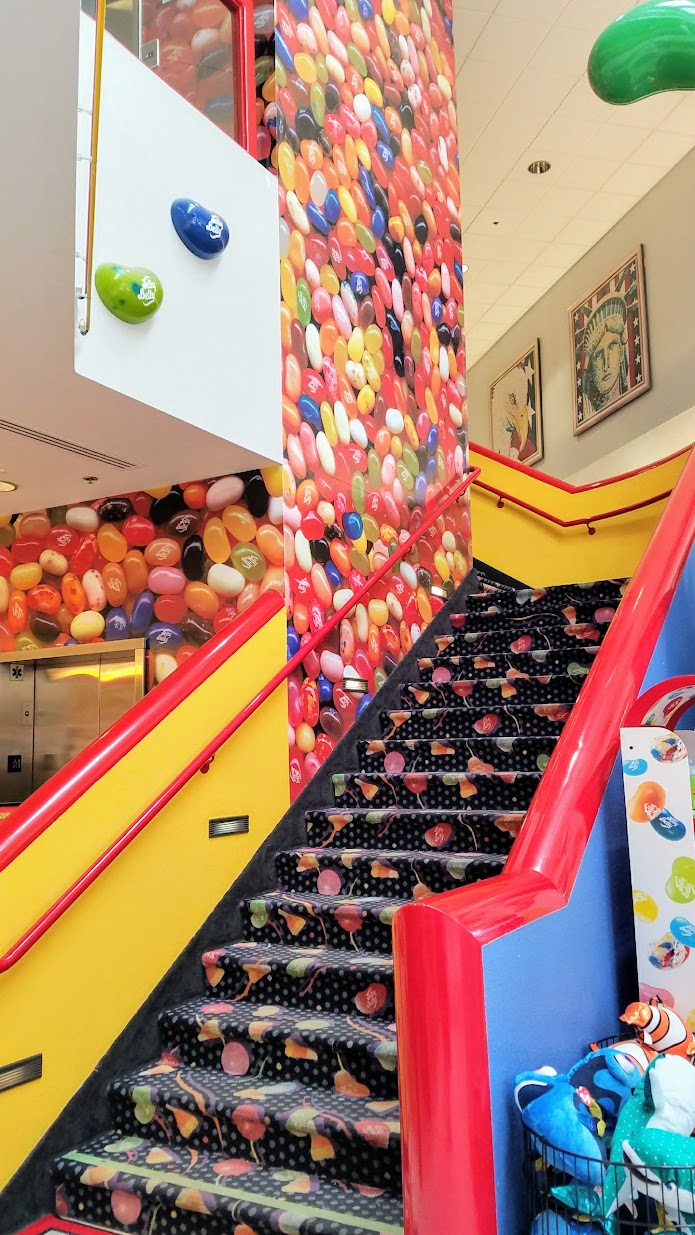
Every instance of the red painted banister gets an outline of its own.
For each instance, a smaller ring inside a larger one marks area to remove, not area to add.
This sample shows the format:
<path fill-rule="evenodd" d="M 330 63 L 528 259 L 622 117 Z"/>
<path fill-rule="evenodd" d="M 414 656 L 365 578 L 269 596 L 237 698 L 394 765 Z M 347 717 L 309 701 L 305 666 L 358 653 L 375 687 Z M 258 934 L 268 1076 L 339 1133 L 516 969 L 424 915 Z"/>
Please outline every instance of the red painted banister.
<path fill-rule="evenodd" d="M 576 485 L 535 468 L 498 454 L 487 447 L 470 442 L 470 450 L 495 462 L 500 462 L 516 471 L 568 493 L 575 494 L 592 491 L 643 474 L 671 461 L 676 458 L 691 451 L 694 443 L 681 448 L 653 462 L 624 473 L 618 474 L 593 482 L 580 485 Z"/>
<path fill-rule="evenodd" d="M 221 633 L 106 732 L 18 808 L 6 826 L 4 841 L 0 839 L 0 871 L 21 853 L 75 801 L 192 691 L 258 631 L 284 605 L 277 593 L 267 593 L 251 606 L 227 633 Z M 148 825 L 185 784 L 213 758 L 215 754 L 306 657 L 372 589 L 469 487 L 480 471 L 475 467 L 462 479 L 454 479 L 443 488 L 440 502 L 424 514 L 421 524 L 328 621 L 297 652 L 126 829 L 56 901 L 49 907 L 0 958 L 0 973 L 14 966 Z"/>
<path fill-rule="evenodd" d="M 406 1235 L 439 1235 L 443 1232 L 489 1235 L 496 1233 L 495 1173 L 485 1013 L 484 945 L 567 905 L 618 752 L 619 731 L 635 701 L 695 538 L 695 450 L 689 459 L 616 615 L 530 806 L 522 832 L 515 843 L 503 875 L 480 884 L 402 907 L 395 916 L 394 928 Z M 454 1179 L 466 1180 L 466 1187 L 452 1188 Z"/>
<path fill-rule="evenodd" d="M 497 507 L 503 507 L 505 500 L 551 523 L 564 529 L 586 526 L 590 535 L 595 534 L 595 529 L 592 524 L 636 511 L 665 500 L 670 496 L 672 490 L 665 491 L 659 494 L 625 506 L 588 516 L 566 520 L 525 501 L 501 489 L 483 482 L 479 478 L 474 482 L 477 487 L 498 497 Z M 504 460 L 505 464 L 510 461 Z"/>

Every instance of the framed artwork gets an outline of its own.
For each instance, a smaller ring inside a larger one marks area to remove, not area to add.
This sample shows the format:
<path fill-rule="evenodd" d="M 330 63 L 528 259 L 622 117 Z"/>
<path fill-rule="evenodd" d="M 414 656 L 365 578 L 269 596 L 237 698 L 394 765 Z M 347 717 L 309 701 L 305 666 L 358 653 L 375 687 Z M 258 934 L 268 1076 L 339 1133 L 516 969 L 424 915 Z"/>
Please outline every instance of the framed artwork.
<path fill-rule="evenodd" d="M 543 438 L 540 358 L 540 341 L 536 340 L 532 347 L 521 355 L 491 386 L 489 393 L 490 437 L 492 449 L 503 456 L 531 466 L 543 458 Z"/>
<path fill-rule="evenodd" d="M 569 311 L 574 383 L 574 436 L 580 434 L 651 388 L 643 252 L 641 247 Z"/>

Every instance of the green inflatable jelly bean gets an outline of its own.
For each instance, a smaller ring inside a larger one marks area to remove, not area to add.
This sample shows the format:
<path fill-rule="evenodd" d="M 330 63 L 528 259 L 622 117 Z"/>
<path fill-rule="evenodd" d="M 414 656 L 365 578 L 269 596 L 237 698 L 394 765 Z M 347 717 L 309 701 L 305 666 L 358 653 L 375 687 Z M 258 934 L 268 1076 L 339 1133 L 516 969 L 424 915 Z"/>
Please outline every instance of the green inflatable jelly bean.
<path fill-rule="evenodd" d="M 588 65 L 588 76 L 592 88 L 599 98 L 612 105 L 625 105 L 664 91 L 695 89 L 695 0 L 647 0 L 611 23 L 598 38 L 591 52 Z"/>
<path fill-rule="evenodd" d="M 102 264 L 95 270 L 95 284 L 97 293 L 108 311 L 121 320 L 129 324 L 138 324 L 150 318 L 160 308 L 163 298 L 163 288 L 160 280 L 152 271 L 145 268 L 123 266 L 116 264 Z"/>

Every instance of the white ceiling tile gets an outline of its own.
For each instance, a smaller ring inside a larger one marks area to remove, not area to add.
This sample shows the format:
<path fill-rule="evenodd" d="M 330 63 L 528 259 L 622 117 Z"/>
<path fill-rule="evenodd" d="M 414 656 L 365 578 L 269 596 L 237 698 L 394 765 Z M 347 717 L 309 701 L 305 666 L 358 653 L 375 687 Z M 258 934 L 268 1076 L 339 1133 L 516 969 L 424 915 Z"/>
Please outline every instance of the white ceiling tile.
<path fill-rule="evenodd" d="M 523 286 L 516 282 L 508 288 L 499 298 L 497 303 L 501 305 L 513 305 L 523 310 L 527 309 L 535 303 L 539 296 L 538 289 L 530 287 Z"/>
<path fill-rule="evenodd" d="M 465 276 L 465 283 L 466 295 L 472 288 L 474 283 L 480 281 L 485 269 L 485 263 L 481 261 L 468 263 L 469 269 Z M 464 259 L 468 256 L 464 254 Z"/>
<path fill-rule="evenodd" d="M 590 190 L 564 188 L 559 186 L 552 186 L 545 195 L 543 200 L 542 209 L 556 215 L 565 215 L 571 218 L 576 217 L 586 202 L 591 198 L 592 194 Z"/>
<path fill-rule="evenodd" d="M 570 0 L 523 0 L 524 6 L 524 13 L 529 19 L 542 21 L 550 18 L 553 23 L 567 6 Z M 518 16 L 519 10 L 519 0 L 498 0 L 496 12 L 501 16 Z"/>
<path fill-rule="evenodd" d="M 546 212 L 544 208 L 540 208 L 538 211 L 529 213 L 517 226 L 513 234 L 523 239 L 543 241 L 546 245 L 556 238 L 559 234 L 570 222 L 570 216 L 557 216 Z"/>
<path fill-rule="evenodd" d="M 487 311 L 481 321 L 481 325 L 485 326 L 489 324 L 498 325 L 509 327 L 521 317 L 524 311 L 518 306 L 502 305 L 499 302 Z"/>
<path fill-rule="evenodd" d="M 601 189 L 611 177 L 617 173 L 621 165 L 618 159 L 614 161 L 583 156 L 572 160 L 569 165 L 560 175 L 558 181 L 558 186 L 569 189 L 596 190 Z"/>
<path fill-rule="evenodd" d="M 599 192 L 592 197 L 582 208 L 581 213 L 582 220 L 597 220 L 611 224 L 624 216 L 636 204 L 638 197 L 626 194 Z"/>
<path fill-rule="evenodd" d="M 465 254 L 474 260 L 478 259 L 487 261 L 510 262 L 527 264 L 537 259 L 544 247 L 542 242 L 517 238 L 515 235 L 499 236 L 488 234 L 466 233 Z"/>
<path fill-rule="evenodd" d="M 559 19 L 559 25 L 565 30 L 583 31 L 589 33 L 592 37 L 592 42 L 613 19 L 622 15 L 631 5 L 624 0 L 570 0 Z"/>
<path fill-rule="evenodd" d="M 525 180 L 505 180 L 487 202 L 487 207 L 492 211 L 503 211 L 507 209 L 524 214 L 533 209 L 537 209 L 547 190 L 544 176 L 532 176 L 527 173 Z"/>
<path fill-rule="evenodd" d="M 463 207 L 460 212 L 461 218 L 461 227 L 464 232 L 469 228 L 482 209 L 482 205 L 476 205 Z"/>
<path fill-rule="evenodd" d="M 671 168 L 692 149 L 693 141 L 691 137 L 687 135 L 667 132 L 660 130 L 651 134 L 633 153 L 630 160 L 632 164 L 640 165 L 659 166 L 665 168 Z"/>
<path fill-rule="evenodd" d="M 527 147 L 543 129 L 548 115 L 538 110 L 530 110 L 519 107 L 517 103 L 506 98 L 485 126 L 480 139 L 488 144 L 492 143 L 506 147 L 513 145 L 515 149 L 514 159 L 510 165 L 515 163 L 518 150 Z"/>
<path fill-rule="evenodd" d="M 517 161 L 518 151 L 516 147 L 509 145 L 496 144 L 491 141 L 487 143 L 483 137 L 475 145 L 472 150 L 461 163 L 461 178 L 468 176 L 489 178 L 496 177 L 499 183 L 507 174 Z"/>
<path fill-rule="evenodd" d="M 577 81 L 586 70 L 589 54 L 599 28 L 594 32 L 575 31 L 570 35 L 567 28 L 562 26 L 562 16 L 553 27 L 533 57 L 531 64 L 535 73 L 555 72 L 566 73 L 572 77 L 572 83 Z"/>
<path fill-rule="evenodd" d="M 486 276 L 493 283 L 502 284 L 506 286 L 513 282 L 517 281 L 527 267 L 527 263 L 520 261 L 500 261 L 494 260 L 487 263 Z"/>
<path fill-rule="evenodd" d="M 500 72 L 501 66 L 510 66 L 520 72 L 533 55 L 543 40 L 551 24 L 550 19 L 546 18 L 534 21 L 516 17 L 502 17 L 494 13 L 490 18 L 471 52 L 470 59 L 484 61 L 495 66 L 496 71 Z"/>
<path fill-rule="evenodd" d="M 550 266 L 536 263 L 529 266 L 514 282 L 518 285 L 524 287 L 529 287 L 543 291 L 547 290 L 566 273 L 567 267 L 562 265 Z"/>
<path fill-rule="evenodd" d="M 597 158 L 614 159 L 620 162 L 629 159 L 633 152 L 646 141 L 651 131 L 647 128 L 634 128 L 623 126 L 613 123 L 608 123 L 595 130 L 587 145 L 586 152 Z"/>
<path fill-rule="evenodd" d="M 502 211 L 494 211 L 489 208 L 485 208 L 478 213 L 473 221 L 468 225 L 461 224 L 467 235 L 507 236 L 513 233 L 517 234 L 517 225 L 521 223 L 524 218 L 523 213 L 506 210 Z"/>
<path fill-rule="evenodd" d="M 489 19 L 490 14 L 485 12 L 473 12 L 469 11 L 459 12 L 454 9 L 454 42 L 456 57 L 456 64 L 460 65 L 467 58 Z"/>
<path fill-rule="evenodd" d="M 683 95 L 679 92 L 666 92 L 623 106 L 616 106 L 613 110 L 611 119 L 612 123 L 622 126 L 655 128 L 663 124 L 678 107 Z"/>
<path fill-rule="evenodd" d="M 688 94 L 661 123 L 660 127 L 664 132 L 683 133 L 695 138 L 695 94 Z"/>
<path fill-rule="evenodd" d="M 533 109 L 540 106 L 545 110 L 546 116 L 552 115 L 573 87 L 574 77 L 566 74 L 549 72 L 539 75 L 534 71 L 532 62 L 521 74 L 506 97 L 517 105 Z"/>
<path fill-rule="evenodd" d="M 640 197 L 646 194 L 665 174 L 665 168 L 659 167 L 638 165 L 631 163 L 627 163 L 607 181 L 604 187 L 606 192 L 626 193 Z"/>
<path fill-rule="evenodd" d="M 470 289 L 470 293 L 467 298 L 473 305 L 480 306 L 489 307 L 498 300 L 500 295 L 504 293 L 508 285 L 506 281 L 502 283 L 493 283 L 483 282 L 476 284 L 474 288 Z"/>
<path fill-rule="evenodd" d="M 490 14 L 495 10 L 498 0 L 454 0 L 454 12 L 455 16 L 462 16 L 469 12 L 486 12 Z"/>
<path fill-rule="evenodd" d="M 461 206 L 475 206 L 480 209 L 492 198 L 499 186 L 500 180 L 495 177 L 484 177 L 472 175 L 470 171 L 464 167 L 465 159 L 461 164 L 460 176 L 461 186 Z"/>
<path fill-rule="evenodd" d="M 539 259 L 546 266 L 562 266 L 564 272 L 569 270 L 584 254 L 587 250 L 588 246 L 579 242 L 575 243 L 554 241 L 544 250 Z"/>
<path fill-rule="evenodd" d="M 577 245 L 583 245 L 586 250 L 595 244 L 609 230 L 610 224 L 602 220 L 588 219 L 581 215 L 569 224 L 558 236 L 557 240 L 560 244 Z"/>
<path fill-rule="evenodd" d="M 537 148 L 543 153 L 538 157 L 545 158 L 552 163 L 552 154 L 584 155 L 593 144 L 592 135 L 599 125 L 598 120 L 592 119 L 585 121 L 579 117 L 565 116 L 556 113 L 539 133 L 536 139 Z"/>
<path fill-rule="evenodd" d="M 535 191 L 545 191 L 553 184 L 557 182 L 562 175 L 573 164 L 573 155 L 553 153 L 550 169 L 545 173 L 532 175 L 528 170 L 530 164 L 544 157 L 539 142 L 535 141 L 528 147 L 507 177 L 508 181 L 522 181 L 526 183 L 531 182 L 535 187 Z"/>
<path fill-rule="evenodd" d="M 607 104 L 598 98 L 591 88 L 586 73 L 575 85 L 557 109 L 559 115 L 598 125 L 606 123 L 616 109 Z"/>

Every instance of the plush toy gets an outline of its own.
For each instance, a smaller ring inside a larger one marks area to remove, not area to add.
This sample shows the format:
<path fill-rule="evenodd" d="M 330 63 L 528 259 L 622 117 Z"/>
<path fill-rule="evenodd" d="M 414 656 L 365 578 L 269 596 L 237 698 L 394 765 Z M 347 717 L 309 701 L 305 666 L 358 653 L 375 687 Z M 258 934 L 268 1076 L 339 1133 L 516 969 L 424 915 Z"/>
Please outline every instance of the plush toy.
<path fill-rule="evenodd" d="M 638 1084 L 644 1071 L 629 1053 L 623 1053 L 621 1043 L 610 1047 L 593 1050 L 569 1070 L 566 1078 L 580 1093 L 588 1091 L 601 1110 L 607 1140 L 610 1144 L 620 1111 Z"/>
<path fill-rule="evenodd" d="M 603 1188 L 598 1190 L 576 1184 L 553 1188 L 552 1195 L 572 1210 L 598 1221 L 607 1235 L 618 1235 L 620 1213 L 628 1212 L 634 1219 L 645 1202 L 684 1235 L 695 1235 L 695 1140 L 690 1135 L 695 1127 L 695 1071 L 687 1061 L 677 1056 L 660 1055 L 649 1066 L 633 1095 L 621 1110 L 611 1148 L 610 1161 Z"/>
<path fill-rule="evenodd" d="M 665 1005 L 657 998 L 652 998 L 647 1002 L 637 1002 L 630 1004 L 620 1018 L 624 1022 L 637 1028 L 638 1037 L 635 1045 L 644 1049 L 646 1056 L 657 1053 L 673 1055 L 689 1059 L 695 1054 L 695 1041 L 691 1031 L 675 1011 Z M 621 1042 L 619 1046 L 620 1050 L 630 1054 L 631 1042 Z"/>
<path fill-rule="evenodd" d="M 545 1210 L 534 1219 L 530 1229 L 530 1235 L 601 1235 L 601 1228 L 593 1223 L 588 1223 L 584 1220 L 578 1221 L 570 1220 L 558 1213 L 550 1210 Z"/>
<path fill-rule="evenodd" d="M 577 1090 L 565 1076 L 560 1076 L 550 1068 L 543 1068 L 538 1071 L 521 1074 L 516 1078 L 514 1095 L 524 1123 L 531 1133 L 550 1145 L 552 1150 L 543 1145 L 542 1152 L 548 1164 L 577 1178 L 581 1182 L 597 1188 L 602 1182 L 607 1153 L 604 1137 L 605 1127 L 601 1110 L 588 1090 Z"/>

